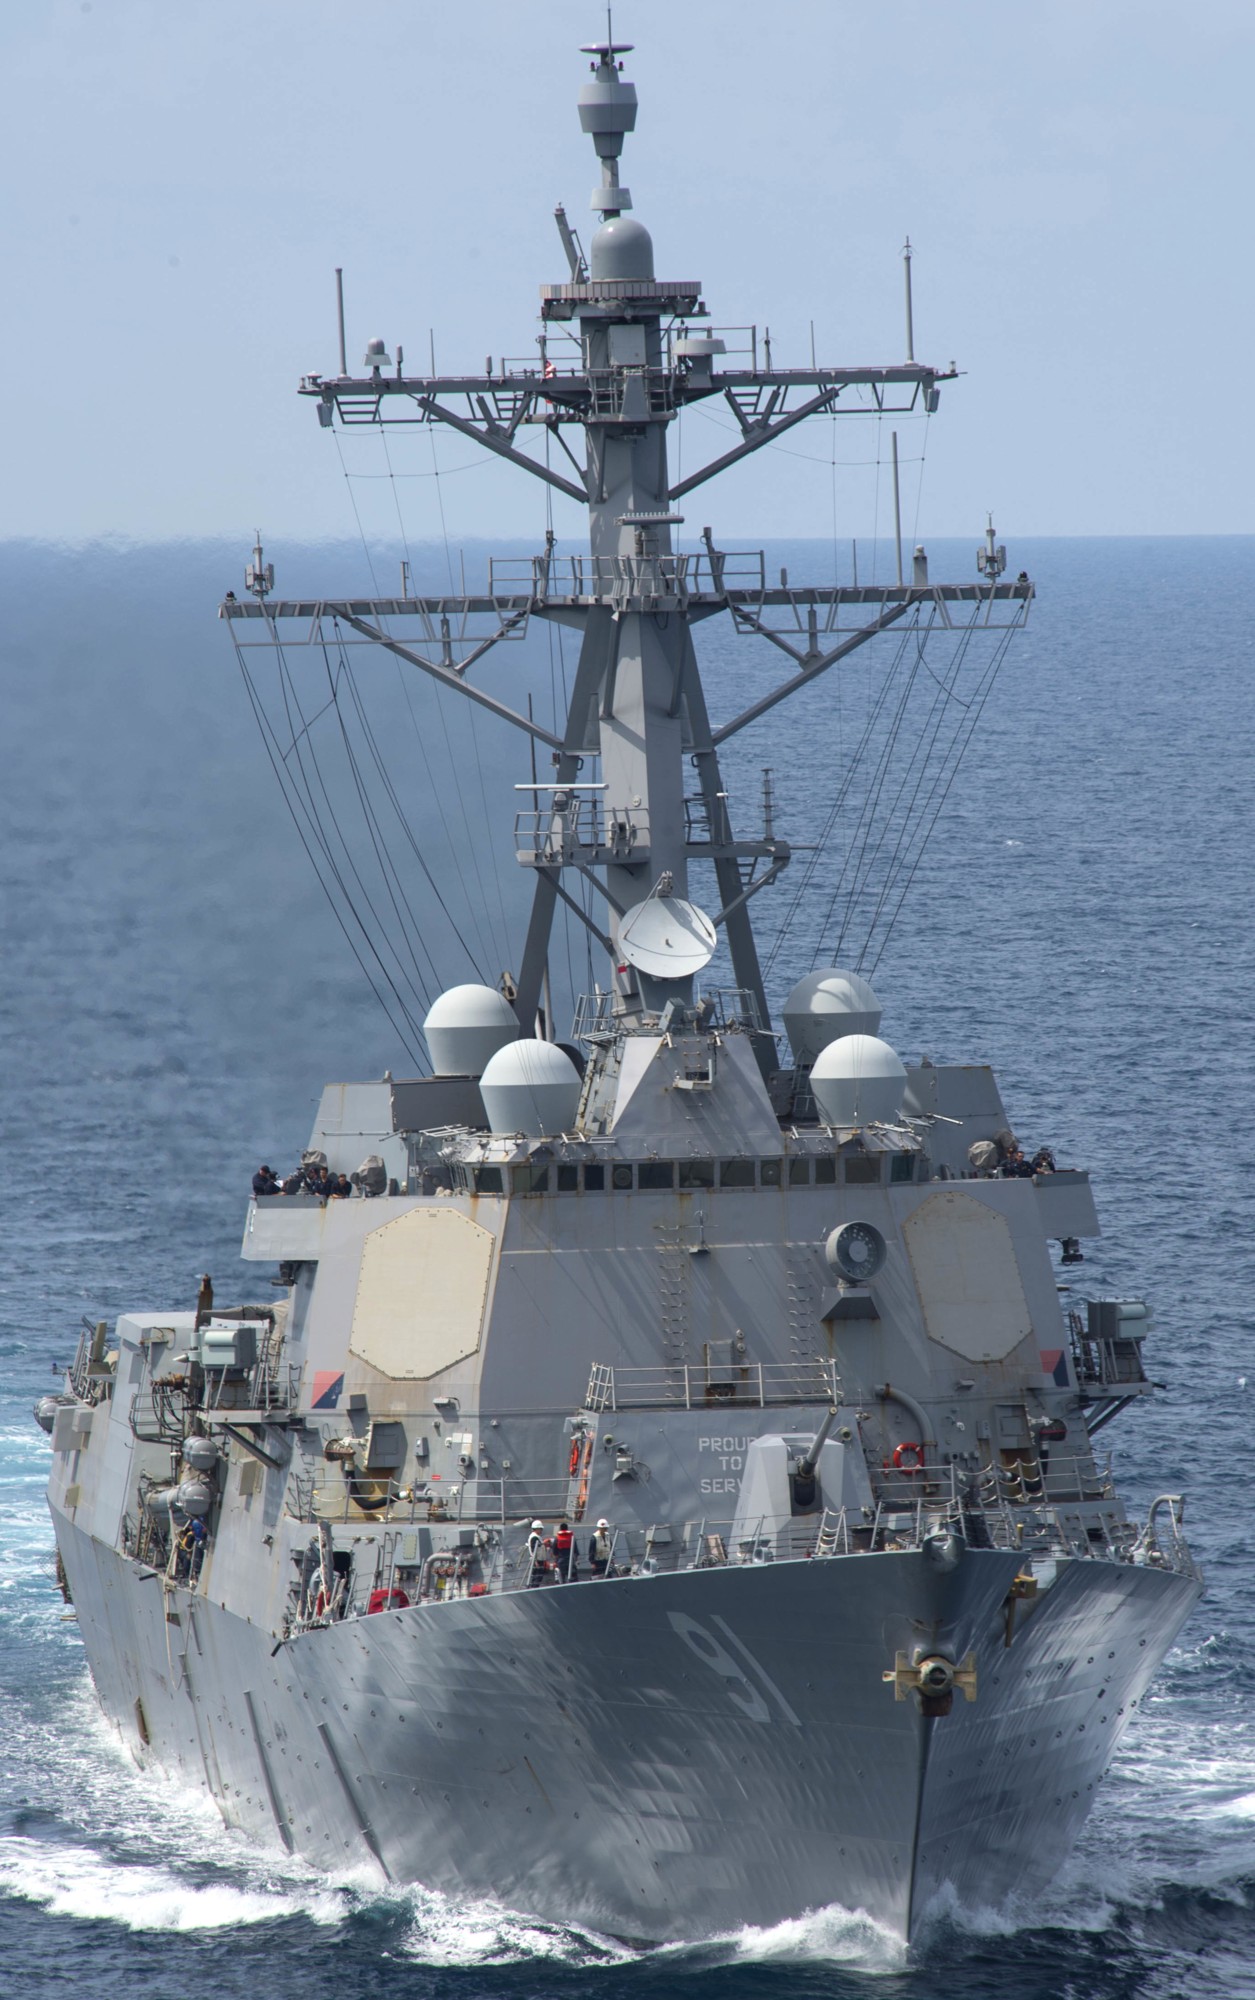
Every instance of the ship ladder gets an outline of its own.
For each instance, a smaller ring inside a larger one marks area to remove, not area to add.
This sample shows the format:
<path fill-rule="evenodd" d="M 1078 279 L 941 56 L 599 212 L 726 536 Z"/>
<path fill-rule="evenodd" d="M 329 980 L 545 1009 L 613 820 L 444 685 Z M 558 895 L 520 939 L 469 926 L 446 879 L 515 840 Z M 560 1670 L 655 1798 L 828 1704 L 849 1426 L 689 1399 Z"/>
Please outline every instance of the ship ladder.
<path fill-rule="evenodd" d="M 825 1508 L 814 1550 L 816 1558 L 825 1558 L 833 1556 L 838 1553 L 840 1544 L 844 1538 L 844 1509 L 834 1514 Z"/>

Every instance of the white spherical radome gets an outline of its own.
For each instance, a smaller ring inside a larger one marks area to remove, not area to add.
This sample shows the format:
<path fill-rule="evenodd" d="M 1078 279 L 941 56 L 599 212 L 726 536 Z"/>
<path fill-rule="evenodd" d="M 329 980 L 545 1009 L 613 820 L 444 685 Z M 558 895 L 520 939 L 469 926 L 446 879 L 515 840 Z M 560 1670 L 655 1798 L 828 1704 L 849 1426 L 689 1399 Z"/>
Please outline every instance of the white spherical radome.
<path fill-rule="evenodd" d="M 424 1033 L 435 1074 L 439 1076 L 480 1076 L 495 1053 L 519 1037 L 519 1023 L 511 1005 L 498 990 L 471 982 L 451 988 L 438 996 L 425 1018 Z"/>
<path fill-rule="evenodd" d="M 870 1034 L 843 1035 L 820 1052 L 811 1071 L 811 1085 L 822 1119 L 832 1126 L 856 1129 L 872 1123 L 892 1123 L 900 1112 L 906 1086 L 906 1068 L 890 1045 Z"/>
<path fill-rule="evenodd" d="M 480 1080 L 481 1093 L 491 1129 L 497 1134 L 522 1133 L 533 1138 L 551 1136 L 573 1128 L 579 1101 L 581 1078 L 567 1053 L 556 1044 L 528 1039 L 516 1041 L 498 1051 L 486 1066 Z"/>
<path fill-rule="evenodd" d="M 856 1035 L 876 1036 L 883 1014 L 878 998 L 868 981 L 858 974 L 830 966 L 808 974 L 794 986 L 783 1005 L 783 1019 L 796 1064 L 804 1068 L 814 1063 L 822 1050 L 836 1039 Z"/>

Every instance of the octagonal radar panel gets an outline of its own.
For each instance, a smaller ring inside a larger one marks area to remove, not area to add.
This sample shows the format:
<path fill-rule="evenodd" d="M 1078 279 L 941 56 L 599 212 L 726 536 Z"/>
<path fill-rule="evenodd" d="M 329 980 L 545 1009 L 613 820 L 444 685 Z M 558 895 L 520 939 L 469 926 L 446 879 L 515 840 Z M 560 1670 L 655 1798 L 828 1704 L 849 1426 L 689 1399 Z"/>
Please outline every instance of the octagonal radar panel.
<path fill-rule="evenodd" d="M 680 980 L 700 972 L 711 960 L 717 947 L 717 933 L 711 920 L 694 904 L 676 896 L 651 896 L 630 911 L 620 926 L 618 943 L 622 958 L 645 976 L 666 980 Z"/>

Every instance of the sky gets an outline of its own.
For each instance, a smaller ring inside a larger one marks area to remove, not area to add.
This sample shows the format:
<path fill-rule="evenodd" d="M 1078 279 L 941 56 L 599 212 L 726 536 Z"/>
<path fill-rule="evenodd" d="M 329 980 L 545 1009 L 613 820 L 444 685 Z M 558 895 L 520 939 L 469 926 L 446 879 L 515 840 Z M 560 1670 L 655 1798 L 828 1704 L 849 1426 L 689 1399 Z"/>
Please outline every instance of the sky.
<path fill-rule="evenodd" d="M 544 489 L 447 434 L 338 439 L 294 393 L 299 374 L 335 364 L 334 266 L 344 266 L 351 366 L 373 334 L 450 370 L 535 352 L 538 284 L 566 277 L 551 211 L 561 199 L 588 242 L 596 161 L 574 110 L 585 62 L 577 47 L 605 31 L 594 0 L 468 0 L 458 8 L 415 0 L 26 0 L 0 10 L 3 73 L 5 461 L 0 536 L 56 539 L 279 535 L 293 538 L 538 539 L 546 523 Z M 1250 237 L 1255 9 L 1248 0 L 1047 0 L 991 8 L 985 0 L 620 0 L 614 19 L 642 105 L 622 173 L 654 238 L 660 276 L 700 277 L 715 326 L 769 326 L 779 362 L 823 361 L 883 363 L 904 355 L 901 244 L 912 238 L 917 356 L 962 369 L 933 420 L 899 425 L 907 536 L 977 535 L 991 509 L 1004 536 L 1252 533 L 1252 404 L 1244 378 L 1255 304 Z M 889 425 L 822 419 L 693 497 L 718 537 L 855 537 L 887 532 Z M 687 470 L 728 447 L 728 412 L 716 421 L 692 412 L 671 449 Z M 578 534 L 578 510 L 557 499 L 554 527 Z"/>

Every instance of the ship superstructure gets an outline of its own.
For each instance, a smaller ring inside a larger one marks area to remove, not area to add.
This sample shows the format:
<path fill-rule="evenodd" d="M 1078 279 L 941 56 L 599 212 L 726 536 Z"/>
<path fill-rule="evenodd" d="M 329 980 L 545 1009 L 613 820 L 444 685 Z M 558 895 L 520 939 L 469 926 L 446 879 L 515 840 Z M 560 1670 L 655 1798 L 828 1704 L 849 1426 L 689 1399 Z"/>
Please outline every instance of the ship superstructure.
<path fill-rule="evenodd" d="M 947 371 L 909 359 L 886 367 L 784 369 L 709 332 L 700 283 L 660 278 L 618 167 L 637 106 L 618 43 L 593 44 L 579 112 L 602 166 L 588 259 L 559 211 L 569 276 L 544 288 L 537 364 L 416 378 L 374 340 L 361 372 L 302 380 L 322 423 L 448 425 L 588 506 L 588 552 L 496 566 L 479 596 L 285 600 L 258 550 L 245 595 L 222 606 L 239 647 L 369 643 L 517 727 L 526 758 L 514 847 L 535 885 L 516 980 L 451 986 L 426 1015 L 431 1076 L 328 1087 L 307 1155 L 356 1178 L 353 1199 L 263 1194 L 249 1206 L 243 1249 L 262 1303 L 136 1315 L 86 1331 L 63 1395 L 46 1401 L 58 1546 L 101 1702 L 142 1756 L 207 1786 L 227 1819 L 327 1864 L 368 1851 L 387 1874 L 640 1938 L 688 1937 L 840 1902 L 909 1935 L 939 1891 L 987 1905 L 1046 1882 L 1068 1848 L 1121 1733 L 1200 1591 L 1173 1495 L 1131 1523 L 1094 1445 L 1108 1420 L 1145 1391 L 1143 1303 L 1061 1295 L 1051 1244 L 1070 1266 L 1099 1227 L 1085 1172 L 1016 1169 L 1008 1119 L 988 1068 L 905 1064 L 880 1036 L 880 1000 L 858 971 L 820 966 L 793 988 L 774 1033 L 751 915 L 793 858 L 768 812 L 758 838 L 736 833 L 719 760 L 725 742 L 887 630 L 1010 637 L 1034 597 L 990 532 L 971 582 L 932 581 L 922 550 L 886 585 L 769 582 L 763 560 L 675 547 L 685 496 L 804 419 L 860 397 L 882 413 L 934 406 Z M 575 631 L 580 649 L 564 725 L 554 730 L 475 682 L 477 662 L 538 619 Z M 715 616 L 771 641 L 790 670 L 726 721 L 711 724 L 693 632 Z M 580 1003 L 571 1042 L 555 1041 L 545 971 L 559 905 L 591 929 L 604 975 Z M 681 479 L 668 470 L 668 430 L 682 408 L 717 399 L 738 426 L 731 448 Z M 563 470 L 523 449 L 540 425 Z M 723 942 L 731 984 L 701 984 Z"/>

